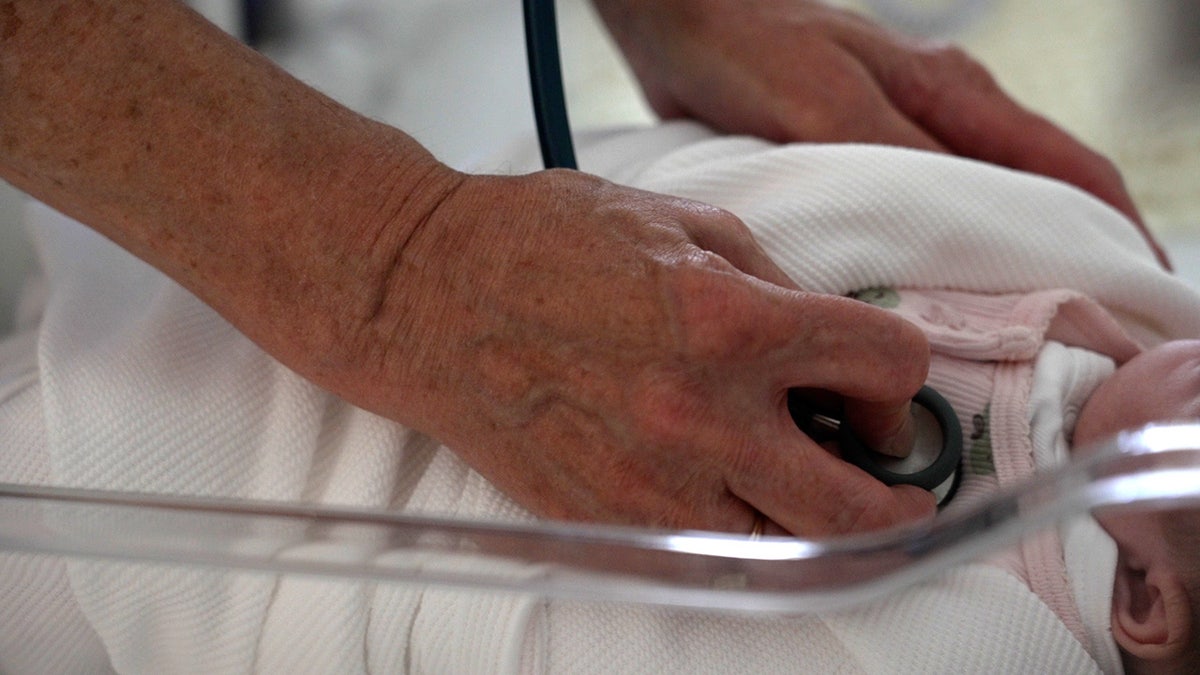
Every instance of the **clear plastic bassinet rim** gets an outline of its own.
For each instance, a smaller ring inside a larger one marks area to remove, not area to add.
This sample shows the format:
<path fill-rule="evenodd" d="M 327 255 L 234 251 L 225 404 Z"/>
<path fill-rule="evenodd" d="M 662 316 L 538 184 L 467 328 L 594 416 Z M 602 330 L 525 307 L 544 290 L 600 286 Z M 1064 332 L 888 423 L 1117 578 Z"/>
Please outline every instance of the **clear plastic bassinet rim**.
<path fill-rule="evenodd" d="M 369 509 L 0 484 L 0 551 L 319 576 L 342 579 L 441 585 L 582 599 L 644 603 L 711 609 L 796 614 L 846 608 L 873 600 L 931 578 L 951 567 L 984 556 L 1048 526 L 1102 509 L 1200 509 L 1200 424 L 1153 425 L 1117 436 L 1060 468 L 997 495 L 970 509 L 917 526 L 868 535 L 819 540 L 768 537 L 751 541 L 744 536 L 691 531 L 667 531 L 583 524 L 474 522 Z"/>

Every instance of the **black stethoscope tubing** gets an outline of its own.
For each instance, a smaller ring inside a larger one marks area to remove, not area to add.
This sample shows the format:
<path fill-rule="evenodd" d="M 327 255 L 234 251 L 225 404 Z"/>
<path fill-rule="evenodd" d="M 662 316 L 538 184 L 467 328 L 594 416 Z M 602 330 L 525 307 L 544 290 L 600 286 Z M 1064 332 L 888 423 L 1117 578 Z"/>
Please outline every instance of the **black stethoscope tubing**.
<path fill-rule="evenodd" d="M 556 168 L 577 169 L 566 106 L 558 42 L 554 0 L 523 0 L 523 11 L 527 58 L 533 104 L 543 162 L 547 169 Z"/>

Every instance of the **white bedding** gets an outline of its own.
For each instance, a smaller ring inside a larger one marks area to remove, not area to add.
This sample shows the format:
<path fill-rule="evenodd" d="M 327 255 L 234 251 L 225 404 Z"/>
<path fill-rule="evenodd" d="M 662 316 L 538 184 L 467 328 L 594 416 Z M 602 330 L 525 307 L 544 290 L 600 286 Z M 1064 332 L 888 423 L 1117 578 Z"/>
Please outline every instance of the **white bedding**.
<path fill-rule="evenodd" d="M 833 617 L 780 619 L 680 613 L 651 608 L 541 601 L 535 598 L 75 561 L 64 567 L 77 617 L 84 617 L 120 672 L 390 672 L 404 669 L 441 672 L 576 671 L 810 670 L 814 672 L 985 672 L 1003 663 L 1010 672 L 1092 672 L 1095 662 L 1031 593 L 990 567 L 972 566 L 874 607 Z M 37 380 L 20 391 L 36 390 L 38 405 L 21 408 L 44 440 L 17 450 L 42 454 L 51 481 L 59 485 L 376 506 L 473 518 L 519 521 L 530 518 L 435 441 L 345 404 L 281 367 L 188 293 L 98 236 L 41 206 L 29 217 L 51 288 L 36 338 Z M 888 148 L 859 146 L 773 146 L 746 139 L 720 139 L 693 125 L 672 126 L 593 139 L 579 152 L 583 167 L 636 186 L 710 201 L 742 216 L 783 268 L 808 290 L 840 293 L 881 284 L 1004 292 L 1064 286 L 1092 294 L 1144 342 L 1200 335 L 1200 294 L 1159 269 L 1133 227 L 1108 207 L 1065 185 L 953 158 Z M 0 617 L 12 606 L 13 585 L 0 580 Z M 0 427 L 0 450 L 12 452 L 11 437 Z"/>

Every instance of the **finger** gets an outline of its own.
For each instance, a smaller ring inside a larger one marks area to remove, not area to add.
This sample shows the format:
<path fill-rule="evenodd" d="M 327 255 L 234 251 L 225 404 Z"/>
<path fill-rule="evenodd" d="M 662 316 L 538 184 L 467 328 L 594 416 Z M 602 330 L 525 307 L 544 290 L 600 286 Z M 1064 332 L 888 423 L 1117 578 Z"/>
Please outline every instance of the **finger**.
<path fill-rule="evenodd" d="M 911 401 L 903 401 L 899 403 L 862 401 L 852 399 L 845 402 L 843 410 L 843 423 L 848 425 L 856 437 L 872 450 L 894 457 L 907 457 L 912 451 L 916 433 L 916 426 L 911 413 Z"/>
<path fill-rule="evenodd" d="M 999 91 L 979 92 L 964 90 L 947 95 L 947 104 L 929 119 L 930 127 L 958 154 L 1061 180 L 1092 194 L 1127 216 L 1139 231 L 1162 265 L 1171 268 L 1165 252 L 1146 227 L 1118 171 L 1110 161 L 1085 146 L 1069 134 L 1044 118 L 1025 110 Z M 956 106 L 975 119 L 974 124 L 964 125 L 944 110 L 950 106 Z M 990 128 L 993 133 L 979 133 L 982 128 Z M 999 142 L 1007 135 L 1007 142 Z"/>
<path fill-rule="evenodd" d="M 762 457 L 741 466 L 727 480 L 730 490 L 739 497 L 752 505 L 781 527 L 797 536 L 819 537 L 876 530 L 930 517 L 935 512 L 935 500 L 931 493 L 911 486 L 888 487 L 858 468 L 843 461 L 812 443 L 793 430 L 779 445 L 771 462 Z"/>
<path fill-rule="evenodd" d="M 920 116 L 920 121 L 956 153 L 1013 168 L 1060 179 L 1092 193 L 1135 220 L 1140 218 L 1117 170 L 1110 162 L 1043 117 L 1023 108 L 990 82 L 972 87 L 946 85 L 944 92 L 932 99 L 935 103 Z"/>
<path fill-rule="evenodd" d="M 1062 180 L 1094 195 L 1131 218 L 1164 268 L 1171 268 L 1164 251 L 1145 226 L 1116 166 L 1053 123 L 1021 106 L 1001 89 L 989 72 L 960 49 L 942 46 L 931 48 L 900 42 L 870 44 L 851 41 L 855 50 L 876 76 L 893 105 L 955 154 Z"/>
<path fill-rule="evenodd" d="M 816 388 L 837 393 L 843 397 L 843 420 L 868 447 L 891 456 L 908 456 L 916 434 L 911 412 L 911 398 L 925 381 L 929 362 L 929 347 L 924 335 L 912 324 L 882 309 L 836 296 L 812 296 L 807 298 L 809 309 L 804 315 L 819 322 L 821 317 L 827 317 L 819 334 L 814 336 L 795 358 L 789 388 L 800 387 Z M 854 326 L 853 330 L 846 331 L 844 326 Z"/>
<path fill-rule="evenodd" d="M 944 145 L 931 133 L 898 109 L 865 65 L 842 50 L 824 53 L 821 59 L 810 58 L 797 71 L 793 80 L 773 93 L 781 108 L 777 115 L 781 129 L 779 141 L 836 142 L 853 142 L 892 145 L 936 152 L 946 152 Z M 823 69 L 814 77 L 813 68 Z"/>
<path fill-rule="evenodd" d="M 714 207 L 708 207 L 711 211 L 707 210 L 683 225 L 697 246 L 720 256 L 741 272 L 784 288 L 797 289 L 795 282 L 770 258 L 743 222 L 734 215 Z"/>
<path fill-rule="evenodd" d="M 785 398 L 789 389 L 816 389 L 834 392 L 844 398 L 897 405 L 910 400 L 923 383 L 929 366 L 929 345 L 922 332 L 914 325 L 883 309 L 847 297 L 787 290 L 741 276 L 742 283 L 730 283 L 728 276 L 687 270 L 679 275 L 672 296 L 684 351 L 697 362 L 718 362 L 744 369 L 747 385 L 773 400 Z"/>
<path fill-rule="evenodd" d="M 928 371 L 929 347 L 925 336 L 916 326 L 886 310 L 842 296 L 808 293 L 793 294 L 792 303 L 779 313 L 790 323 L 795 339 L 783 358 L 787 360 L 778 374 L 788 388 L 809 387 L 836 392 L 847 398 L 873 402 L 898 404 L 912 397 L 923 383 Z"/>
<path fill-rule="evenodd" d="M 787 536 L 791 534 L 789 531 L 768 518 L 762 525 L 762 534 L 764 537 L 779 536 Z M 765 514 L 763 517 L 766 518 Z"/>
<path fill-rule="evenodd" d="M 848 110 L 835 114 L 820 115 L 804 112 L 793 113 L 780 123 L 784 130 L 781 140 L 828 143 L 861 143 L 896 146 L 928 151 L 946 153 L 947 149 L 935 136 L 922 128 L 900 112 L 881 95 L 877 102 L 847 106 Z"/>

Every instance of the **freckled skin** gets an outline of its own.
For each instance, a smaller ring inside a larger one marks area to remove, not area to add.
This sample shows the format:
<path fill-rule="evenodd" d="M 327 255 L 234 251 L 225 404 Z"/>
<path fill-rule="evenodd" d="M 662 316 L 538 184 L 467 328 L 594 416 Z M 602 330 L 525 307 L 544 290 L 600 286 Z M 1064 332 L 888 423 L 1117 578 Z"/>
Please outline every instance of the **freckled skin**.
<path fill-rule="evenodd" d="M 895 494 L 801 437 L 787 413 L 783 397 L 790 383 L 834 389 L 866 399 L 876 394 L 846 382 L 900 381 L 916 387 L 923 380 L 927 348 L 918 332 L 882 311 L 850 299 L 802 294 L 748 277 L 724 259 L 695 245 L 717 227 L 745 231 L 729 214 L 695 204 L 637 193 L 573 172 L 545 172 L 527 180 L 554 185 L 554 190 L 522 192 L 512 178 L 475 178 L 462 185 L 450 201 L 487 199 L 494 213 L 552 213 L 554 220 L 508 219 L 493 237 L 479 238 L 473 223 L 434 216 L 409 244 L 413 260 L 425 260 L 425 251 L 453 249 L 472 272 L 461 280 L 452 269 L 439 271 L 438 285 L 451 290 L 454 301 L 438 300 L 443 316 L 461 310 L 463 317 L 418 328 L 446 331 L 424 341 L 446 347 L 428 358 L 457 360 L 457 344 L 476 363 L 460 381 L 474 414 L 458 418 L 440 436 L 505 490 L 526 503 L 544 502 L 547 491 L 591 494 L 555 504 L 551 516 L 638 523 L 640 513 L 653 513 L 653 524 L 677 526 L 697 521 L 699 503 L 733 512 L 750 497 L 776 512 L 810 530 L 884 525 Z M 825 483 L 858 485 L 850 508 L 840 496 L 817 507 L 800 495 L 823 494 Z M 861 360 L 850 357 L 867 341 L 887 335 L 885 352 Z M 877 330 L 846 335 L 833 327 L 851 317 Z M 407 304 L 382 315 L 411 318 L 428 310 Z M 536 450 L 569 444 L 590 450 L 567 454 Z M 510 450 L 476 455 L 471 449 L 498 443 Z M 522 207 L 542 193 L 554 201 L 539 208 Z M 621 298 L 620 311 L 613 312 L 603 298 Z M 620 253 L 599 258 L 590 252 L 597 247 Z M 474 212 L 474 208 L 449 204 L 449 213 Z M 526 292 L 519 297 L 507 292 L 512 280 Z M 897 379 L 866 376 L 887 370 Z M 610 197 L 617 191 L 631 198 L 620 202 Z M 924 494 L 902 497 L 922 504 Z M 436 362 L 422 372 L 443 370 Z M 832 360 L 810 358 L 818 351 Z"/>
<path fill-rule="evenodd" d="M 0 3 L 0 39 L 7 40 L 12 39 L 20 31 L 22 24 L 20 17 L 18 16 L 13 2 Z"/>
<path fill-rule="evenodd" d="M 840 398 L 849 419 L 872 446 L 904 445 L 907 402 L 924 379 L 929 350 L 918 331 L 885 311 L 853 300 L 802 293 L 774 266 L 734 216 L 704 205 L 631 190 L 580 173 L 551 171 L 511 178 L 463 175 L 440 163 L 404 133 L 357 115 L 298 82 L 205 22 L 179 2 L 164 0 L 11 0 L 0 5 L 0 176 L 105 235 L 193 291 L 280 361 L 351 402 L 436 436 L 507 493 L 539 515 L 748 532 L 759 510 L 787 531 L 815 535 L 881 527 L 931 514 L 932 498 L 921 490 L 884 487 L 799 434 L 786 409 L 787 390 L 796 386 Z M 784 139 L 860 140 L 953 150 L 1076 180 L 1135 216 L 1113 171 L 1044 121 L 1013 106 L 981 69 L 955 51 L 922 49 L 851 15 L 801 0 L 598 0 L 597 5 L 619 36 L 655 105 L 671 115 L 691 114 L 727 130 Z"/>
<path fill-rule="evenodd" d="M 705 205 L 631 190 L 577 172 L 549 171 L 522 177 L 467 176 L 440 164 L 402 132 L 360 117 L 296 81 L 175 3 L 152 0 L 32 1 L 2 4 L 3 26 L 17 35 L 0 49 L 0 124 L 6 142 L 0 172 L 9 181 L 88 224 L 184 284 L 284 364 L 349 401 L 436 436 L 508 494 L 541 516 L 745 531 L 758 509 L 789 530 L 814 534 L 879 527 L 932 512 L 932 500 L 922 491 L 886 488 L 812 443 L 795 428 L 786 409 L 786 390 L 793 385 L 836 392 L 865 420 L 862 433 L 885 445 L 924 376 L 929 354 L 921 334 L 886 312 L 848 299 L 801 294 L 767 258 L 736 217 Z"/>

